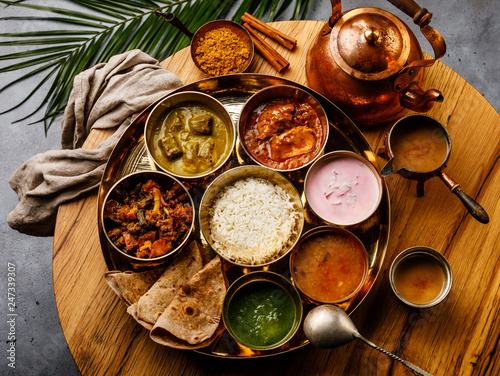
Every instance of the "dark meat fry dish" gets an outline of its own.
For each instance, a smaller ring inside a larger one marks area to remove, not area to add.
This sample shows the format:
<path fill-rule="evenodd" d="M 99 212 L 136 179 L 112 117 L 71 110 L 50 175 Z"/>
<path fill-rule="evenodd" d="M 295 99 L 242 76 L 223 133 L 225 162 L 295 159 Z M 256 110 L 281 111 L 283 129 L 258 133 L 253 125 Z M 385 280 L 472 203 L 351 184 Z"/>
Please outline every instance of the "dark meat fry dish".
<path fill-rule="evenodd" d="M 181 185 L 175 182 L 169 190 L 162 189 L 157 182 L 149 179 L 146 183 L 140 182 L 131 191 L 121 194 L 120 199 L 114 198 L 105 203 L 104 219 L 107 223 L 107 228 L 112 228 L 108 232 L 108 236 L 116 246 L 131 255 L 140 258 L 155 258 L 166 254 L 182 242 L 184 235 L 188 233 L 193 219 L 193 210 L 188 197 Z"/>
<path fill-rule="evenodd" d="M 313 159 L 316 154 L 323 135 L 320 119 L 314 110 L 310 105 L 291 98 L 277 98 L 256 108 L 250 116 L 246 125 L 245 140 L 248 149 L 256 159 L 265 165 L 273 168 L 284 169 L 297 168 Z"/>

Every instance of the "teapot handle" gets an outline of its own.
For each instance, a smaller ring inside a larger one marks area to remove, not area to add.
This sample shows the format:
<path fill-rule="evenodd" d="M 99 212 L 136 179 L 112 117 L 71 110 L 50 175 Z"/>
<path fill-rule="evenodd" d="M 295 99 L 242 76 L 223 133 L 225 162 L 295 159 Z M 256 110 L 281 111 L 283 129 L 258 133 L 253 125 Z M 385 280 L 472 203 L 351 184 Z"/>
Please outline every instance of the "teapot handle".
<path fill-rule="evenodd" d="M 328 23 L 330 30 L 334 25 L 341 16 L 342 15 L 341 4 L 341 0 L 331 0 L 332 9 L 332 13 L 329 18 Z"/>
<path fill-rule="evenodd" d="M 413 18 L 414 23 L 418 25 L 422 33 L 432 46 L 434 53 L 434 58 L 428 59 L 415 60 L 406 66 L 398 73 L 398 77 L 395 79 L 394 88 L 397 91 L 401 91 L 409 85 L 412 81 L 412 68 L 417 67 L 428 67 L 434 64 L 435 60 L 441 58 L 446 53 L 446 45 L 444 40 L 440 33 L 429 25 L 432 15 L 426 8 L 422 8 L 413 0 L 387 0 L 408 15 Z"/>
<path fill-rule="evenodd" d="M 428 24 L 430 22 L 432 15 L 426 8 L 421 8 L 415 1 L 411 0 L 387 0 L 399 9 L 409 16 L 413 18 L 414 23 L 421 27 Z"/>
<path fill-rule="evenodd" d="M 446 45 L 441 35 L 435 29 L 428 25 L 431 21 L 432 15 L 426 8 L 422 8 L 413 0 L 387 0 L 408 15 L 413 18 L 414 23 L 419 26 L 422 32 L 433 48 L 435 57 L 434 59 L 417 60 L 411 63 L 407 68 L 414 67 L 427 67 L 432 65 L 434 61 L 444 56 L 446 49 Z"/>

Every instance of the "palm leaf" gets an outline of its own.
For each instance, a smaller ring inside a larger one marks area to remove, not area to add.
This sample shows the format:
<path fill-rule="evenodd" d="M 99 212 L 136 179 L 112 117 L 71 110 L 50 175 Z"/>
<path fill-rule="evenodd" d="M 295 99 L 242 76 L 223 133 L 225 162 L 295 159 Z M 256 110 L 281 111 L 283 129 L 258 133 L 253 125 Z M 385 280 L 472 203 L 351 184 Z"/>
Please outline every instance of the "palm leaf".
<path fill-rule="evenodd" d="M 0 4 L 27 9 L 37 15 L 9 17 L 1 17 L 0 22 L 7 20 L 21 23 L 26 22 L 40 21 L 54 26 L 54 30 L 35 32 L 0 32 L 0 46 L 20 46 L 22 51 L 0 55 L 0 61 L 8 61 L 9 65 L 0 68 L 0 73 L 30 68 L 31 70 L 0 88 L 0 93 L 4 93 L 24 81 L 35 78 L 40 81 L 24 99 L 13 107 L 0 113 L 5 113 L 30 100 L 37 91 L 49 85 L 48 93 L 39 105 L 33 106 L 35 110 L 18 121 L 24 120 L 35 115 L 44 107 L 46 113 L 34 123 L 43 122 L 46 133 L 56 117 L 64 111 L 73 82 L 74 77 L 82 71 L 100 62 L 107 62 L 112 56 L 133 49 L 140 49 L 155 58 L 161 60 L 189 45 L 189 38 L 154 14 L 156 10 L 164 12 L 174 12 L 192 33 L 205 23 L 215 19 L 225 18 L 232 12 L 232 20 L 239 22 L 244 12 L 249 12 L 262 19 L 267 15 L 269 21 L 273 21 L 293 6 L 292 19 L 305 19 L 311 0 L 227 0 L 220 1 L 202 0 L 67 0 L 59 2 L 58 7 L 43 6 L 30 1 L 10 1 L 0 0 Z M 70 27 L 57 29 L 62 23 Z M 67 9 L 66 5 L 70 8 L 78 7 L 79 11 Z"/>
<path fill-rule="evenodd" d="M 62 44 L 79 42 L 83 42 L 87 40 L 87 38 L 79 37 L 65 37 L 67 38 L 60 37 L 55 38 L 47 38 L 25 39 L 17 42 L 16 45 L 41 45 L 58 44 Z M 6 46 L 11 45 L 11 42 L 0 42 L 0 46 Z"/>
<path fill-rule="evenodd" d="M 96 32 L 92 31 L 80 30 L 49 30 L 47 31 L 26 32 L 20 33 L 0 33 L 0 37 L 10 37 L 14 38 L 17 37 L 22 38 L 35 37 L 39 37 L 60 36 L 69 35 L 73 36 L 78 35 L 92 35 Z"/>
<path fill-rule="evenodd" d="M 27 21 L 46 21 L 56 23 L 62 23 L 69 24 L 75 26 L 85 26 L 99 29 L 103 29 L 107 27 L 95 22 L 90 22 L 86 20 L 82 19 L 83 20 L 61 17 L 42 17 L 24 16 L 22 17 L 16 17 L 0 18 L 0 21 L 4 20 Z"/>
<path fill-rule="evenodd" d="M 0 93 L 10 87 L 16 84 L 21 82 L 35 74 L 42 72 L 55 65 L 56 65 L 60 64 L 58 60 L 52 60 L 47 64 L 40 67 L 31 72 L 20 77 L 15 79 L 1 88 L 0 89 Z M 6 110 L 8 111 L 1 112 L 0 115 L 8 112 L 11 110 Z"/>
<path fill-rule="evenodd" d="M 53 13 L 60 14 L 78 19 L 82 19 L 86 20 L 90 19 L 99 22 L 107 23 L 112 21 L 110 19 L 92 14 L 75 11 L 69 9 L 65 9 L 38 5 L 21 2 L 1 1 L 3 3 L 7 5 L 13 5 L 30 9 L 49 12 Z M 79 3 L 81 1 L 74 1 Z"/>
<path fill-rule="evenodd" d="M 55 60 L 60 58 L 61 57 L 67 56 L 67 53 L 63 52 L 62 53 L 47 55 L 34 59 L 28 60 L 15 64 L 0 69 L 0 73 L 17 70 L 33 66 L 33 65 L 37 65 L 45 62 Z"/>
<path fill-rule="evenodd" d="M 0 113 L 2 115 L 15 109 L 22 105 L 26 101 L 34 95 L 36 91 L 32 91 L 24 100 L 11 108 L 7 110 Z M 37 69 L 34 73 L 42 72 L 53 66 L 58 64 L 57 60 L 49 63 Z M 38 89 L 40 87 L 56 72 L 57 68 L 54 68 L 41 81 L 37 86 Z M 3 87 L 0 92 L 17 83 L 22 81 L 29 76 L 25 75 L 13 81 L 9 84 Z M 25 116 L 27 117 L 18 120 L 16 121 L 21 121 L 30 116 L 30 115 Z"/>

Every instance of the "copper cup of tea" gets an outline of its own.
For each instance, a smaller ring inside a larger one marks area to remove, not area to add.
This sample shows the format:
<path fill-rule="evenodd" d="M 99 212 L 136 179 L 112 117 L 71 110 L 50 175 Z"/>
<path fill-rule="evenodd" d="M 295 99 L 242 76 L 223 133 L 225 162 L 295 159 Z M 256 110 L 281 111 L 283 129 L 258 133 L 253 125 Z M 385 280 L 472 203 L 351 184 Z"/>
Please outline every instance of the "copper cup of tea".
<path fill-rule="evenodd" d="M 407 249 L 396 256 L 389 269 L 389 279 L 391 287 L 397 298 L 407 305 L 417 308 L 429 308 L 443 301 L 451 290 L 453 279 L 453 274 L 450 264 L 442 254 L 433 248 L 422 246 L 416 246 Z"/>
<path fill-rule="evenodd" d="M 385 153 L 389 160 L 381 171 L 381 176 L 386 177 L 395 172 L 408 179 L 417 180 L 417 196 L 422 197 L 424 193 L 424 182 L 433 177 L 438 176 L 445 184 L 462 202 L 471 215 L 481 223 L 489 223 L 489 218 L 484 208 L 464 192 L 456 182 L 448 175 L 444 171 L 451 152 L 451 138 L 445 127 L 437 120 L 426 115 L 414 114 L 402 118 L 394 124 L 387 135 L 385 142 Z"/>

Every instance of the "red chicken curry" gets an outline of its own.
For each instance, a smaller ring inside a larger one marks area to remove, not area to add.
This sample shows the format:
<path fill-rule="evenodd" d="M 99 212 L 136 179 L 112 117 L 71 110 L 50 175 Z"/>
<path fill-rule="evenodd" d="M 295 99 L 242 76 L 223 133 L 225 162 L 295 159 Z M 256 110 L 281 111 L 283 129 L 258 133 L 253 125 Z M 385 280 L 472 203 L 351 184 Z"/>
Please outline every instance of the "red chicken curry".
<path fill-rule="evenodd" d="M 252 157 L 265 166 L 281 170 L 296 169 L 309 162 L 318 154 L 323 136 L 323 130 L 321 122 L 316 112 L 309 104 L 290 98 L 277 98 L 258 106 L 250 115 L 245 126 L 244 142 Z"/>

